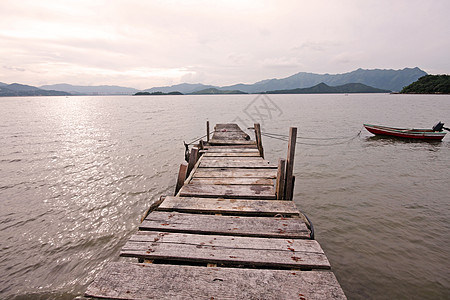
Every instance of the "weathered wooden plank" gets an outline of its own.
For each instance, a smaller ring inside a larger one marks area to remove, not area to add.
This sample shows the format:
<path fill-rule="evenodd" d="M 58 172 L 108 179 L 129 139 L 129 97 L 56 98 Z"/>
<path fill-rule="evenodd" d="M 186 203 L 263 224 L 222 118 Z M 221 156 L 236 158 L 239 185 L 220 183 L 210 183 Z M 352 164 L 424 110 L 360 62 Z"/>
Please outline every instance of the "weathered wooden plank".
<path fill-rule="evenodd" d="M 267 178 L 255 178 L 247 177 L 241 178 L 228 177 L 224 178 L 195 178 L 191 179 L 189 183 L 191 184 L 222 185 L 273 185 L 273 179 Z"/>
<path fill-rule="evenodd" d="M 267 200 L 255 200 L 211 198 L 178 197 L 177 197 L 166 197 L 164 201 L 159 205 L 158 210 L 165 211 L 172 211 L 192 213 L 192 212 L 201 213 L 208 213 L 212 214 L 217 213 L 239 215 L 260 215 L 271 216 L 280 215 L 284 216 L 299 215 L 300 213 L 295 205 L 293 201 Z"/>
<path fill-rule="evenodd" d="M 220 124 L 216 124 L 214 128 L 215 128 L 215 131 L 227 130 L 232 131 L 238 131 L 243 132 L 242 130 L 237 124 L 233 123 L 224 123 Z"/>
<path fill-rule="evenodd" d="M 207 152 L 202 156 L 205 157 L 260 157 L 259 153 L 255 152 Z"/>
<path fill-rule="evenodd" d="M 215 168 L 198 168 L 193 175 L 193 178 L 224 177 L 244 177 L 267 178 L 271 178 L 275 179 L 277 174 L 277 169 L 239 169 L 219 168 L 221 169 Z"/>
<path fill-rule="evenodd" d="M 207 150 L 204 152 L 209 153 L 234 153 L 232 152 L 245 153 L 249 152 L 252 153 L 259 153 L 259 151 L 254 147 L 217 147 L 209 146 Z"/>
<path fill-rule="evenodd" d="M 310 300 L 335 299 L 346 299 L 345 295 L 342 290 L 333 273 L 328 271 L 307 271 L 273 270 L 230 268 L 209 268 L 194 266 L 154 264 L 137 264 L 117 262 L 111 262 L 98 274 L 85 293 L 85 297 L 94 297 L 120 299 L 281 299 L 306 299 Z"/>
<path fill-rule="evenodd" d="M 179 193 L 180 196 L 185 197 L 220 197 L 227 198 L 260 199 L 276 199 L 275 191 L 273 185 L 224 185 L 202 184 L 187 184 L 182 187 Z"/>
<path fill-rule="evenodd" d="M 158 232 L 138 232 L 123 246 L 120 255 L 124 257 L 132 257 L 155 260 L 178 261 L 200 263 L 211 263 L 227 265 L 254 266 L 263 267 L 313 269 L 330 269 L 330 265 L 323 251 L 317 241 L 311 240 L 264 238 L 229 236 Z"/>
<path fill-rule="evenodd" d="M 209 143 L 211 144 L 220 145 L 256 145 L 256 142 L 254 141 L 242 139 L 243 140 L 237 139 L 230 140 L 226 139 L 222 140 L 223 139 L 215 139 L 214 136 L 210 139 Z"/>
<path fill-rule="evenodd" d="M 271 164 L 267 161 L 263 160 L 247 160 L 215 159 L 217 160 L 211 159 L 203 159 L 200 163 L 199 168 L 244 168 L 248 169 L 265 168 L 271 168 L 276 169 L 277 165 Z"/>
<path fill-rule="evenodd" d="M 246 163 L 250 162 L 252 163 L 268 165 L 271 163 L 259 156 L 247 156 L 243 157 L 223 156 L 206 156 L 206 154 L 202 157 L 203 161 L 216 161 L 227 162 Z M 230 153 L 233 154 L 237 154 L 235 153 Z"/>
<path fill-rule="evenodd" d="M 219 215 L 210 215 L 194 214 L 171 212 L 154 211 L 141 223 L 139 229 L 144 230 L 171 232 L 206 234 L 264 237 L 293 238 L 310 239 L 310 231 L 302 219 L 298 218 L 264 217 L 231 216 Z"/>
<path fill-rule="evenodd" d="M 238 145 L 210 145 L 210 144 L 205 147 L 205 148 L 210 150 L 215 149 L 257 149 L 256 144 Z"/>
<path fill-rule="evenodd" d="M 222 140 L 220 141 L 231 140 L 248 141 L 251 139 L 245 134 L 237 134 L 227 133 L 225 134 L 223 133 L 219 134 L 214 134 L 212 138 L 214 140 Z"/>

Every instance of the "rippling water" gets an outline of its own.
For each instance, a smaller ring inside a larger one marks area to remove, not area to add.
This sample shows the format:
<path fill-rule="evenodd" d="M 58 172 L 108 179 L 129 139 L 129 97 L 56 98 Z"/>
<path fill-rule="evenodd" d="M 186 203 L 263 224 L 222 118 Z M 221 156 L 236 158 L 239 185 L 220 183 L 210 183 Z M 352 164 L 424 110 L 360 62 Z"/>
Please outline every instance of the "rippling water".
<path fill-rule="evenodd" d="M 117 260 L 120 248 L 136 229 L 140 218 L 149 205 L 161 195 L 173 193 L 178 167 L 184 157 L 182 140 L 189 141 L 204 134 L 206 119 L 213 123 L 236 122 L 244 128 L 260 121 L 263 132 L 287 134 L 290 126 L 298 126 L 299 143 L 297 147 L 295 173 L 296 177 L 295 200 L 298 206 L 309 215 L 315 226 L 317 240 L 321 243 L 346 294 L 351 299 L 381 299 L 392 298 L 415 299 L 448 299 L 450 294 L 450 245 L 449 198 L 450 135 L 440 143 L 414 142 L 375 138 L 364 130 L 357 136 L 363 122 L 404 127 L 430 127 L 440 120 L 450 122 L 450 96 L 364 95 L 273 95 L 269 97 L 252 95 L 216 96 L 90 97 L 64 97 L 0 98 L 0 273 L 0 298 L 39 298 L 70 299 L 81 294 L 95 275 L 108 261 Z M 262 137 L 267 158 L 275 162 L 286 155 L 286 142 Z M 343 139 L 308 139 L 319 137 Z"/>

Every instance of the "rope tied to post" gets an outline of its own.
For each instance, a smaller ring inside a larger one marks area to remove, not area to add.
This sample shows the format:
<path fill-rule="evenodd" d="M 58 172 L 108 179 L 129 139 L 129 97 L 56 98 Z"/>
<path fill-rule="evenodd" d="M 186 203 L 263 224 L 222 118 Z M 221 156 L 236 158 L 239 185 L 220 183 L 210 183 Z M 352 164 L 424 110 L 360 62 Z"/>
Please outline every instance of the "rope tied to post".
<path fill-rule="evenodd" d="M 344 141 L 323 144 L 319 143 L 309 143 L 298 141 L 296 141 L 296 144 L 316 146 L 331 146 L 348 143 L 361 135 L 362 129 L 360 129 L 358 133 L 356 135 L 339 137 L 332 137 L 320 138 L 300 136 L 298 134 L 296 137 L 297 139 L 306 140 L 327 141 L 331 141 L 342 140 Z M 266 137 L 283 141 L 287 142 L 289 138 L 289 136 L 287 135 L 274 133 L 262 132 L 261 134 Z"/>

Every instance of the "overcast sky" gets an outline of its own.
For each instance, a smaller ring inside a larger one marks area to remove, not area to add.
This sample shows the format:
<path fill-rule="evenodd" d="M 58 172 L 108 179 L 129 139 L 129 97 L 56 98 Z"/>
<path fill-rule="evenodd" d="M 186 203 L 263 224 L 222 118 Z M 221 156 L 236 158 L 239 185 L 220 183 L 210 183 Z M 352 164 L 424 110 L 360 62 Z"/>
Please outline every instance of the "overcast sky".
<path fill-rule="evenodd" d="M 177 1 L 165 0 L 161 1 L 127 0 L 122 1 L 74 0 L 0 0 L 0 82 L 9 83 L 16 82 L 38 86 L 46 84 L 67 83 L 78 85 L 98 85 L 102 84 L 128 86 L 142 89 L 185 82 L 224 85 L 239 83 L 250 83 L 269 78 L 281 78 L 300 72 L 327 73 L 345 73 L 359 68 L 399 69 L 416 66 L 431 74 L 450 74 L 450 0 L 321 0 L 263 1 L 244 0 L 208 1 L 193 0 Z"/>

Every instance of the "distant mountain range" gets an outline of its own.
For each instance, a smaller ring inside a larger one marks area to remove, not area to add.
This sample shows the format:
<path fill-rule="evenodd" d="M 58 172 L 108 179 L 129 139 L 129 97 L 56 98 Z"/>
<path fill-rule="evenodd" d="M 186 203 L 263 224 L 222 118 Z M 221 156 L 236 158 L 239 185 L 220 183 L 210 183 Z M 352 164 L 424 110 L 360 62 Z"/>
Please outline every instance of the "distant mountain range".
<path fill-rule="evenodd" d="M 351 83 L 359 83 L 374 88 L 389 91 L 401 91 L 403 87 L 407 86 L 422 77 L 428 74 L 417 67 L 414 68 L 406 68 L 399 70 L 371 69 L 373 70 L 358 69 L 351 72 L 340 74 L 320 74 L 301 72 L 285 78 L 279 79 L 269 79 L 260 81 L 253 84 L 237 84 L 223 87 L 209 85 L 184 83 L 170 86 L 156 87 L 142 90 L 151 93 L 160 92 L 164 93 L 177 92 L 185 94 L 195 94 L 200 92 L 203 94 L 214 94 L 231 91 L 238 93 L 264 93 L 272 91 L 281 91 L 310 88 L 314 87 L 322 83 L 330 87 L 337 87 Z M 27 96 L 40 95 L 44 96 L 55 95 L 131 95 L 140 91 L 133 88 L 107 85 L 95 86 L 78 86 L 67 84 L 62 84 L 46 85 L 39 87 L 28 86 L 15 83 L 11 84 L 0 83 L 0 96 Z"/>
<path fill-rule="evenodd" d="M 284 90 L 267 91 L 266 94 L 316 94 L 339 93 L 388 93 L 392 91 L 386 90 L 374 88 L 360 83 L 350 83 L 338 86 L 330 86 L 324 83 L 320 83 L 312 87 L 307 88 L 303 88 Z"/>
<path fill-rule="evenodd" d="M 0 96 L 65 96 L 70 94 L 65 92 L 52 90 L 46 90 L 31 86 L 27 85 L 24 85 L 16 83 L 10 84 L 0 83 Z"/>
<path fill-rule="evenodd" d="M 257 82 L 253 84 L 238 84 L 220 87 L 200 84 L 190 84 L 184 83 L 171 86 L 159 87 L 155 87 L 144 90 L 150 92 L 162 91 L 166 93 L 176 91 L 186 94 L 193 93 L 204 89 L 215 88 L 219 90 L 236 90 L 248 93 L 263 93 L 269 91 L 282 90 L 286 90 L 312 87 L 320 83 L 324 83 L 330 86 L 338 86 L 350 83 L 360 83 L 375 88 L 392 91 L 400 91 L 403 87 L 408 85 L 415 81 L 421 77 L 428 74 L 417 67 L 414 68 L 407 68 L 400 70 L 386 70 L 376 69 L 370 70 L 358 69 L 349 73 L 337 74 L 318 74 L 301 72 L 285 78 L 279 79 L 269 79 Z"/>
<path fill-rule="evenodd" d="M 79 86 L 67 84 L 55 84 L 53 85 L 45 85 L 40 87 L 41 89 L 50 90 L 54 90 L 63 91 L 69 93 L 73 95 L 130 95 L 135 93 L 139 91 L 139 90 L 133 88 L 110 85 L 90 86 Z"/>

